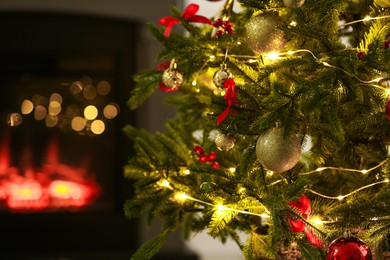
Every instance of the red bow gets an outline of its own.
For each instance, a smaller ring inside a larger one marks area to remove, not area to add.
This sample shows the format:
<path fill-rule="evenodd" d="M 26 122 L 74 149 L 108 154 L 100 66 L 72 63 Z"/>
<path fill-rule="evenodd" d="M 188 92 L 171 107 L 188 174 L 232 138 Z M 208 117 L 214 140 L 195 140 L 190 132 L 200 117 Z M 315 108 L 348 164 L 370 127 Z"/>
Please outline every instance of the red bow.
<path fill-rule="evenodd" d="M 224 81 L 224 88 L 228 89 L 227 90 L 225 94 L 224 99 L 227 100 L 228 104 L 228 106 L 226 110 L 224 111 L 219 115 L 218 114 L 217 125 L 219 125 L 226 118 L 230 110 L 232 104 L 236 102 L 237 94 L 235 90 L 236 83 L 235 82 L 232 78 L 229 78 Z"/>
<path fill-rule="evenodd" d="M 194 22 L 208 24 L 212 24 L 211 20 L 206 17 L 200 15 L 196 15 L 199 9 L 199 5 L 195 4 L 189 4 L 181 15 L 181 17 L 191 22 Z M 171 16 L 167 16 L 162 18 L 157 22 L 161 25 L 166 26 L 166 28 L 164 32 L 164 37 L 169 37 L 171 31 L 174 25 L 180 23 L 180 20 L 177 19 Z"/>
<path fill-rule="evenodd" d="M 322 241 L 317 238 L 315 234 L 309 229 L 306 227 L 306 223 L 301 219 L 295 220 L 290 219 L 292 218 L 288 218 L 288 221 L 290 225 L 290 230 L 293 232 L 298 233 L 304 231 L 307 237 L 309 242 L 315 246 L 319 247 L 323 247 L 324 245 Z M 311 213 L 311 207 L 309 198 L 304 195 L 301 195 L 298 201 L 292 201 L 288 203 L 289 206 L 298 210 L 302 217 L 307 220 L 309 216 Z"/>

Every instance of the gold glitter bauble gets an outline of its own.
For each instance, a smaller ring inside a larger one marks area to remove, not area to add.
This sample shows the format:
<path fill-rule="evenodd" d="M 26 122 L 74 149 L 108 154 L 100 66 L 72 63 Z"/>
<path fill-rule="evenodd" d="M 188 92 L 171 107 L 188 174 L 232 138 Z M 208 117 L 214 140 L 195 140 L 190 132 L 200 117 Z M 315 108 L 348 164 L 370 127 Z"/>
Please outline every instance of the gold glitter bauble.
<path fill-rule="evenodd" d="M 224 134 L 220 132 L 218 132 L 215 138 L 215 143 L 218 149 L 222 151 L 228 151 L 234 147 L 236 140 L 234 136 L 228 134 Z"/>
<path fill-rule="evenodd" d="M 183 76 L 177 69 L 173 68 L 168 68 L 163 72 L 162 79 L 162 83 L 169 88 L 180 88 L 183 83 Z"/>
<path fill-rule="evenodd" d="M 292 135 L 288 137 L 284 138 L 284 130 L 281 128 L 271 128 L 261 135 L 258 140 L 256 146 L 256 154 L 258 159 L 263 166 L 269 170 L 277 172 L 283 172 L 288 170 L 292 168 L 296 165 L 300 158 L 301 150 L 301 145 L 296 135 Z"/>
<path fill-rule="evenodd" d="M 293 8 L 301 7 L 304 4 L 305 0 L 283 0 L 283 2 L 286 7 Z"/>
<path fill-rule="evenodd" d="M 285 44 L 284 32 L 276 27 L 283 24 L 283 22 L 279 16 L 273 13 L 264 13 L 251 18 L 251 19 L 246 26 L 246 40 L 249 47 L 255 52 L 260 54 L 261 53 L 279 51 L 284 48 Z"/>

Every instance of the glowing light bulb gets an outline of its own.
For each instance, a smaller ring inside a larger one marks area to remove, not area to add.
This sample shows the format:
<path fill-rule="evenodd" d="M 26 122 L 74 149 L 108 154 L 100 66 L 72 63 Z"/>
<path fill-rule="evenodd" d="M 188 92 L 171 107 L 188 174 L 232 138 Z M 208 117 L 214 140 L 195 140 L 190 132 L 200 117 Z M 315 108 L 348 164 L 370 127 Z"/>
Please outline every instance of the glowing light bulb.
<path fill-rule="evenodd" d="M 223 205 L 219 204 L 220 205 L 216 205 L 216 209 L 219 211 L 222 211 L 227 210 L 227 207 Z"/>
<path fill-rule="evenodd" d="M 317 225 L 320 225 L 324 223 L 324 221 L 322 221 L 319 217 L 315 217 L 311 219 L 311 222 Z"/>
<path fill-rule="evenodd" d="M 363 20 L 364 21 L 368 21 L 372 19 L 370 16 L 366 16 Z"/>
<path fill-rule="evenodd" d="M 186 169 L 184 172 L 184 174 L 189 175 L 191 173 L 189 169 Z"/>
<path fill-rule="evenodd" d="M 326 169 L 322 167 L 320 167 L 315 170 L 318 172 L 320 172 Z"/>
<path fill-rule="evenodd" d="M 297 24 L 297 22 L 296 21 L 292 21 L 290 24 L 290 26 L 296 26 Z"/>
<path fill-rule="evenodd" d="M 197 81 L 195 80 L 192 81 L 192 86 L 196 86 L 197 85 Z"/>
<path fill-rule="evenodd" d="M 229 167 L 229 171 L 232 173 L 235 173 L 236 169 L 237 168 L 232 167 L 230 169 Z"/>
<path fill-rule="evenodd" d="M 165 180 L 161 180 L 159 184 L 159 186 L 169 188 L 171 188 L 171 186 L 168 180 L 164 179 Z"/>
<path fill-rule="evenodd" d="M 337 199 L 341 201 L 342 200 L 346 197 L 341 195 L 336 197 L 338 198 Z"/>
<path fill-rule="evenodd" d="M 279 54 L 274 52 L 270 52 L 272 53 L 269 53 L 265 56 L 269 59 L 272 60 L 276 60 L 280 58 Z"/>
<path fill-rule="evenodd" d="M 294 54 L 296 52 L 292 51 L 288 51 L 287 54 L 290 55 Z"/>
<path fill-rule="evenodd" d="M 209 58 L 210 61 L 214 61 L 216 57 L 214 56 L 216 55 L 210 55 Z"/>
<path fill-rule="evenodd" d="M 239 41 L 238 40 L 237 45 L 241 45 L 241 42 Z"/>
<path fill-rule="evenodd" d="M 368 173 L 368 170 L 361 170 L 361 173 L 364 174 Z"/>
<path fill-rule="evenodd" d="M 189 198 L 190 198 L 187 194 L 183 193 L 176 193 L 175 195 L 175 199 L 178 201 L 183 202 Z"/>
<path fill-rule="evenodd" d="M 329 63 L 325 62 L 323 62 L 323 65 L 326 66 L 330 67 L 331 65 Z"/>
<path fill-rule="evenodd" d="M 251 63 L 255 63 L 257 61 L 254 59 L 249 59 L 248 62 Z"/>

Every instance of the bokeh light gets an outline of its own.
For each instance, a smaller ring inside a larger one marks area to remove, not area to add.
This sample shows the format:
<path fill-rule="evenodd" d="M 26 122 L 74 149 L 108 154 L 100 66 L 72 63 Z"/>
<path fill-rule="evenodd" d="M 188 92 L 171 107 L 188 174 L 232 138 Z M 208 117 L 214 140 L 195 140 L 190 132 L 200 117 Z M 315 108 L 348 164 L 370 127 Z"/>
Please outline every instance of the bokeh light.
<path fill-rule="evenodd" d="M 85 119 L 82 117 L 76 116 L 78 117 L 74 117 L 71 122 L 71 126 L 74 131 L 81 131 L 85 128 L 86 124 L 86 119 Z"/>
<path fill-rule="evenodd" d="M 49 108 L 48 107 L 49 113 L 49 115 L 54 116 L 58 115 L 61 111 L 62 107 L 61 109 L 61 104 L 57 101 L 50 101 Z"/>
<path fill-rule="evenodd" d="M 18 126 L 22 123 L 22 118 L 21 114 L 17 113 L 11 113 L 9 114 L 8 114 L 7 118 L 7 122 L 8 126 L 13 126 L 11 127 Z"/>
<path fill-rule="evenodd" d="M 96 107 L 92 105 L 87 106 L 84 110 L 84 115 L 86 119 L 91 120 L 95 119 L 97 117 L 98 113 L 98 111 Z"/>
<path fill-rule="evenodd" d="M 35 108 L 34 114 L 34 118 L 37 120 L 41 120 L 45 119 L 46 115 L 47 115 L 47 111 L 45 107 L 41 105 L 37 105 Z"/>
<path fill-rule="evenodd" d="M 54 115 L 55 116 L 49 115 L 47 115 L 45 119 L 45 123 L 47 127 L 55 127 L 58 123 L 58 116 Z"/>
<path fill-rule="evenodd" d="M 91 129 L 92 133 L 93 133 L 97 135 L 102 134 L 105 130 L 105 125 L 103 121 L 101 120 L 94 120 L 91 125 Z"/>
<path fill-rule="evenodd" d="M 80 93 L 83 89 L 83 85 L 80 81 L 77 81 L 73 82 L 70 86 L 69 90 L 72 95 L 76 95 Z"/>
<path fill-rule="evenodd" d="M 103 113 L 104 117 L 108 119 L 112 119 L 116 117 L 117 116 L 119 112 L 118 110 L 119 110 L 117 106 L 115 105 L 117 104 L 110 104 L 104 107 L 106 108 L 103 109 Z"/>
<path fill-rule="evenodd" d="M 92 85 L 88 85 L 84 88 L 83 93 L 83 95 L 85 99 L 89 100 L 93 100 L 97 95 L 97 91 L 95 87 Z"/>
<path fill-rule="evenodd" d="M 100 95 L 105 95 L 109 94 L 109 93 L 111 90 L 111 86 L 109 82 L 105 81 L 100 81 L 97 85 L 97 91 L 99 94 Z"/>
<path fill-rule="evenodd" d="M 30 114 L 33 110 L 33 104 L 29 99 L 28 101 L 27 99 L 23 101 L 21 105 L 21 110 L 22 114 Z"/>

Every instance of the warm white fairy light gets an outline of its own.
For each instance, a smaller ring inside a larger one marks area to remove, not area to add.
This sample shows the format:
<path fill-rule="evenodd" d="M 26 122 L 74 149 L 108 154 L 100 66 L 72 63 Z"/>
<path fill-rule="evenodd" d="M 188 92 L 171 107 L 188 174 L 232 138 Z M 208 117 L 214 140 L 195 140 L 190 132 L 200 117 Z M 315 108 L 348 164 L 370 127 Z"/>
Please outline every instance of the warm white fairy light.
<path fill-rule="evenodd" d="M 184 170 L 184 174 L 187 175 L 189 175 L 191 173 L 189 169 L 185 169 L 187 170 Z"/>
<path fill-rule="evenodd" d="M 197 84 L 197 80 L 195 80 L 197 79 L 193 80 L 191 84 L 193 85 L 191 86 L 196 86 Z"/>
<path fill-rule="evenodd" d="M 385 19 L 390 18 L 390 15 L 386 15 L 384 16 L 372 17 L 368 16 L 362 19 L 342 24 L 339 25 L 339 27 L 343 27 L 354 24 L 356 23 L 369 21 L 374 20 Z"/>
<path fill-rule="evenodd" d="M 163 179 L 159 181 L 158 184 L 160 187 L 168 188 L 172 190 L 173 188 L 170 184 L 168 180 L 164 179 Z"/>
<path fill-rule="evenodd" d="M 210 55 L 209 58 L 210 61 L 215 61 L 216 56 L 214 55 Z"/>
<path fill-rule="evenodd" d="M 228 169 L 231 173 L 235 173 L 236 169 L 237 168 L 232 167 Z"/>
<path fill-rule="evenodd" d="M 324 198 L 336 200 L 340 200 L 340 201 L 354 194 L 370 187 L 389 182 L 389 179 L 385 179 L 385 180 L 369 184 L 365 186 L 359 188 L 349 193 L 344 195 L 334 196 L 330 196 L 322 194 L 311 189 L 308 189 L 306 190 L 316 195 Z"/>
<path fill-rule="evenodd" d="M 327 166 L 329 167 L 320 167 L 314 170 L 306 172 L 300 173 L 298 174 L 301 175 L 307 175 L 326 170 L 333 170 L 351 172 L 359 172 L 363 174 L 366 174 L 380 167 L 388 161 L 388 158 L 371 168 L 367 169 L 361 169 L 363 170 L 358 169 L 354 169 L 339 167 Z"/>

